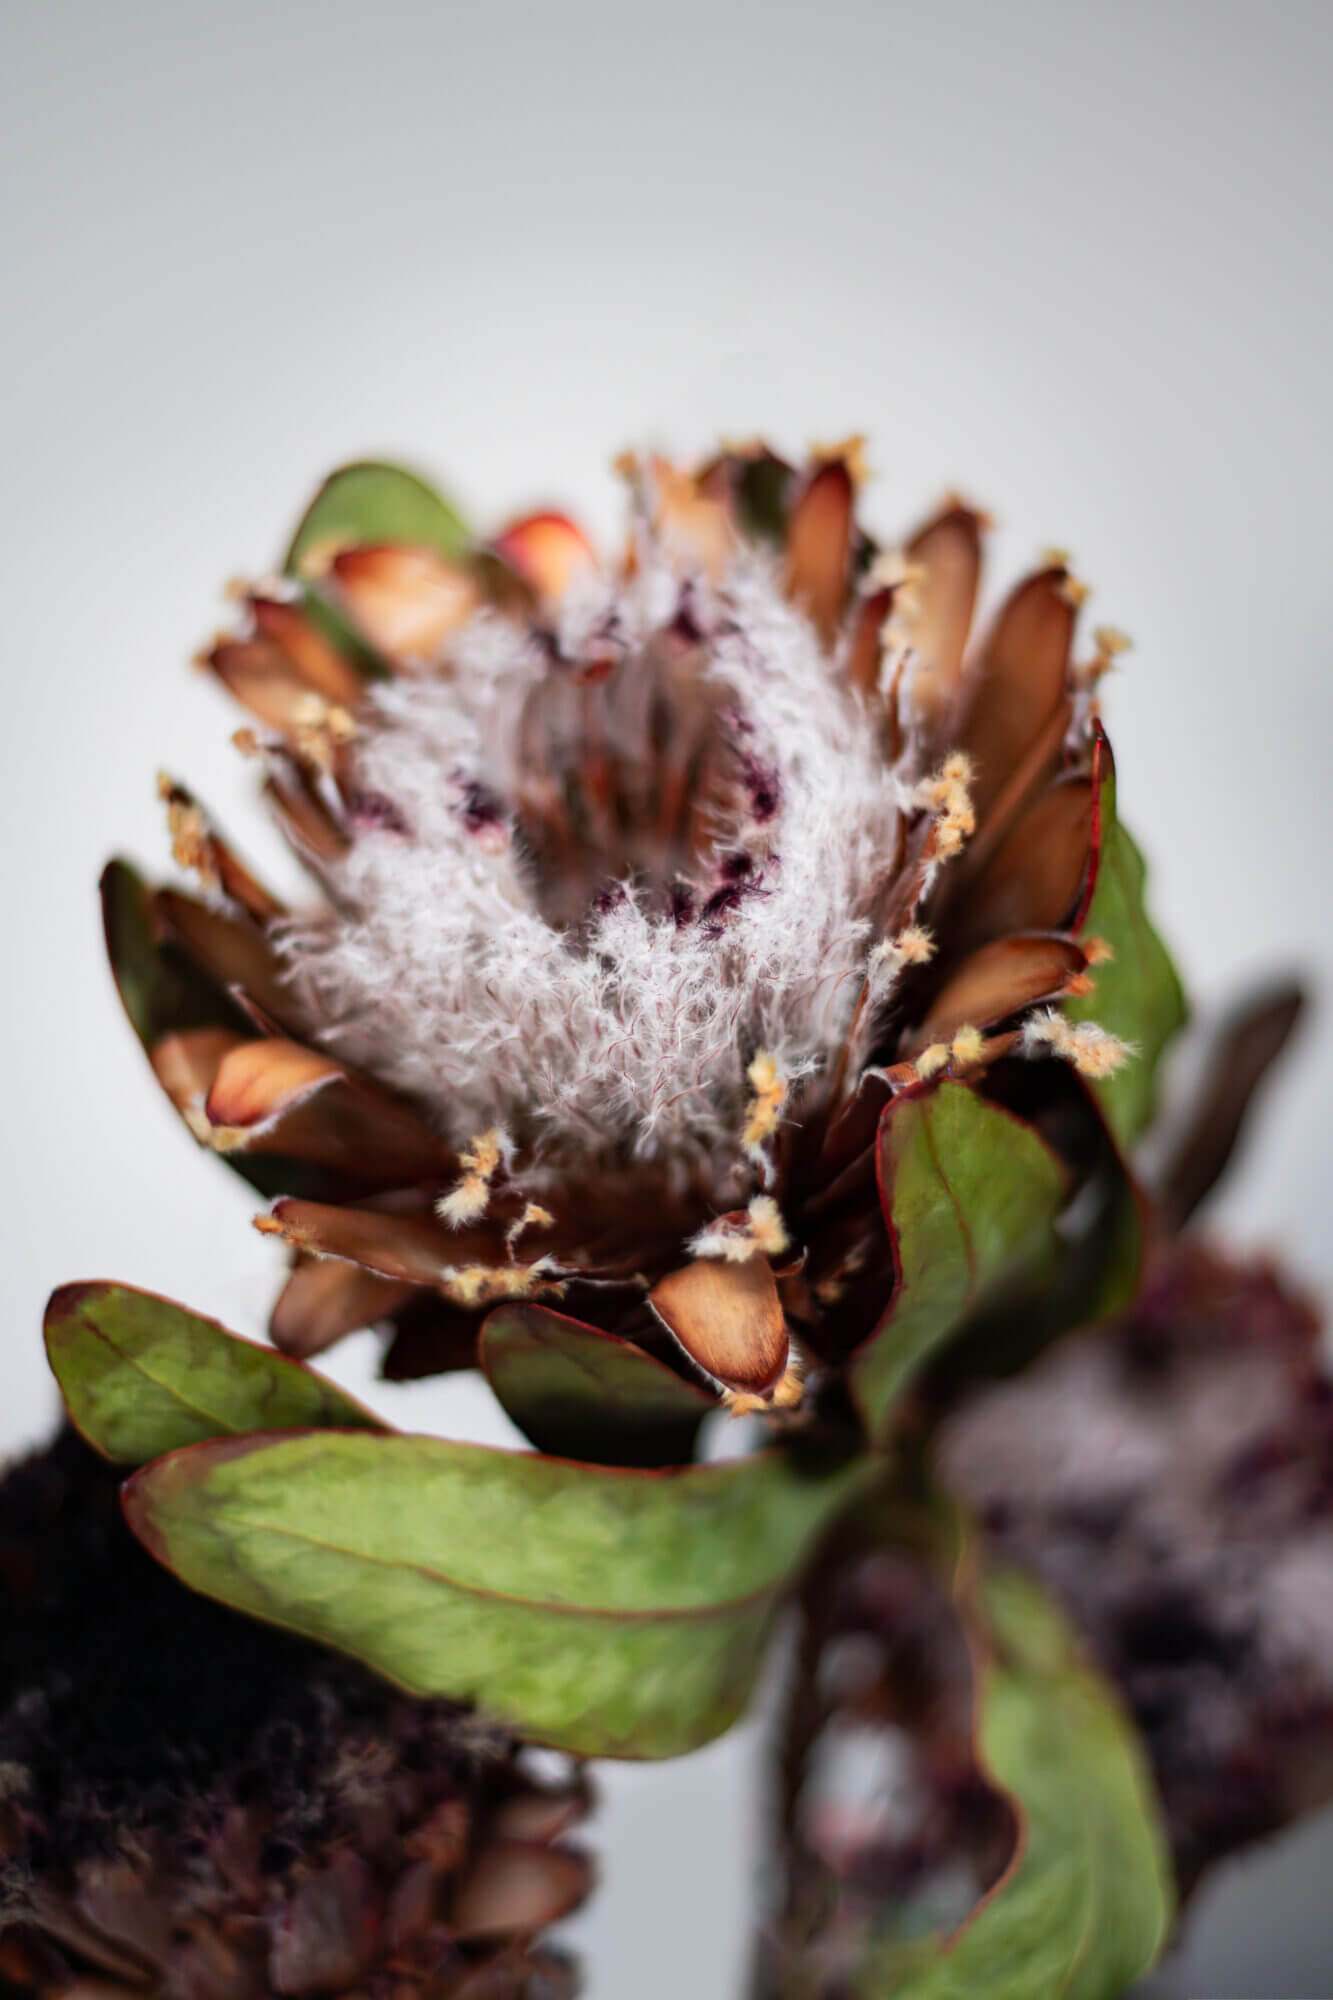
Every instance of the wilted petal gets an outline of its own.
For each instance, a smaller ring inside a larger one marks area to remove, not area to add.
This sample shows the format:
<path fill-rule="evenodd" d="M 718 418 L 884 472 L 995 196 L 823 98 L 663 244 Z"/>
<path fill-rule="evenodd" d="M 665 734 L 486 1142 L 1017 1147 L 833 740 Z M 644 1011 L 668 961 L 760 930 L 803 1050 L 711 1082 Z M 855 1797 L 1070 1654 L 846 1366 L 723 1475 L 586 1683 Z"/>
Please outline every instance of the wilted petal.
<path fill-rule="evenodd" d="M 332 702 L 354 708 L 364 692 L 364 680 L 353 664 L 318 630 L 298 604 L 256 596 L 249 601 L 257 636 L 277 646 L 310 688 Z"/>
<path fill-rule="evenodd" d="M 332 865 L 344 857 L 350 844 L 348 837 L 304 772 L 293 763 L 282 778 L 272 773 L 264 784 L 264 795 L 274 813 L 281 830 L 299 859 L 318 870 Z"/>
<path fill-rule="evenodd" d="M 205 1112 L 213 1125 L 226 1130 L 235 1144 L 246 1133 L 248 1149 L 339 1167 L 368 1184 L 399 1185 L 443 1177 L 453 1169 L 454 1156 L 411 1109 L 379 1086 L 328 1055 L 284 1038 L 266 1038 L 249 1041 L 225 1055 L 208 1096 Z"/>
<path fill-rule="evenodd" d="M 157 891 L 152 906 L 167 935 L 179 940 L 194 961 L 225 989 L 239 989 L 273 1018 L 293 1020 L 297 1012 L 290 989 L 282 981 L 277 960 L 263 930 L 248 919 L 229 914 L 172 888 Z"/>
<path fill-rule="evenodd" d="M 174 856 L 183 867 L 195 870 L 207 885 L 216 887 L 260 926 L 284 914 L 284 905 L 270 893 L 211 822 L 200 805 L 185 786 L 166 778 L 159 778 L 159 788 L 167 807 Z"/>
<path fill-rule="evenodd" d="M 906 632 L 913 650 L 912 691 L 918 709 L 927 720 L 944 714 L 955 700 L 962 685 L 962 666 L 976 602 L 981 566 L 981 517 L 973 510 L 957 502 L 945 506 L 914 535 L 907 546 L 908 557 L 923 572 L 915 586 L 917 607 Z"/>
<path fill-rule="evenodd" d="M 1057 929 L 1072 917 L 1088 872 L 1092 842 L 1094 792 L 1091 780 L 1073 776 L 1046 788 L 1025 810 L 983 866 L 970 878 L 949 911 L 950 943 L 956 947 L 1015 930 Z"/>
<path fill-rule="evenodd" d="M 355 1265 L 332 1258 L 299 1259 L 273 1308 L 269 1324 L 270 1338 L 282 1352 L 304 1360 L 324 1351 L 346 1335 L 381 1322 L 413 1297 L 416 1288 L 409 1283 L 391 1281 Z"/>
<path fill-rule="evenodd" d="M 681 1266 L 653 1287 L 648 1302 L 690 1358 L 716 1380 L 741 1391 L 761 1393 L 772 1387 L 782 1374 L 788 1360 L 788 1337 L 774 1276 L 766 1259 L 757 1255 L 739 1263 L 702 1258 Z"/>
<path fill-rule="evenodd" d="M 835 457 L 817 468 L 787 520 L 785 587 L 790 598 L 805 610 L 827 644 L 840 624 L 849 586 L 854 528 L 854 480 L 846 460 Z"/>
<path fill-rule="evenodd" d="M 445 1269 L 473 1261 L 481 1250 L 498 1264 L 504 1260 L 504 1234 L 453 1230 L 429 1213 L 402 1214 L 320 1203 L 294 1198 L 282 1198 L 275 1203 L 271 1216 L 259 1219 L 266 1232 L 279 1234 L 296 1249 L 345 1259 L 387 1277 L 418 1286 L 437 1287 Z"/>
<path fill-rule="evenodd" d="M 591 1861 L 581 1853 L 518 1840 L 495 1840 L 481 1850 L 456 1893 L 450 1911 L 450 1927 L 458 1936 L 470 1938 L 535 1934 L 570 1913 L 585 1899 L 594 1881 Z"/>
<path fill-rule="evenodd" d="M 949 1043 L 964 1025 L 985 1028 L 1042 1001 L 1060 996 L 1084 972 L 1087 962 L 1083 949 L 1069 938 L 1047 935 L 1018 935 L 999 939 L 978 949 L 948 980 L 920 1025 L 915 1029 L 903 1053 L 911 1054 L 933 1043 Z"/>
<path fill-rule="evenodd" d="M 892 604 L 894 592 L 890 587 L 871 591 L 856 607 L 848 650 L 846 673 L 848 684 L 867 696 L 877 693 L 883 645 L 882 630 Z"/>
<path fill-rule="evenodd" d="M 1000 609 L 983 650 L 962 731 L 962 744 L 975 762 L 974 805 L 982 819 L 1015 769 L 1023 763 L 1035 741 L 1044 734 L 1064 697 L 1076 612 L 1066 567 L 1054 564 L 1022 581 Z"/>
<path fill-rule="evenodd" d="M 516 521 L 496 538 L 490 548 L 543 600 L 551 602 L 561 599 L 575 581 L 596 568 L 596 554 L 586 536 L 567 516 L 553 512 L 539 512 Z"/>
<path fill-rule="evenodd" d="M 366 1969 L 374 1956 L 378 1913 L 369 1868 L 357 1857 L 347 1853 L 336 1856 L 328 1867 L 304 1877 L 277 1922 L 269 1959 L 269 1973 L 276 1993 L 297 1995 L 341 1990 L 351 1985 Z"/>
<path fill-rule="evenodd" d="M 197 1133 L 204 1122 L 203 1106 L 224 1058 L 234 1050 L 245 1045 L 247 1037 L 234 1031 L 218 1028 L 203 1028 L 165 1034 L 150 1049 L 150 1060 L 156 1076 L 169 1097 Z"/>
<path fill-rule="evenodd" d="M 437 658 L 449 636 L 471 616 L 479 601 L 477 587 L 467 571 L 427 548 L 385 545 L 347 549 L 336 556 L 331 567 L 340 600 L 359 630 L 386 660 L 404 668 Z"/>
<path fill-rule="evenodd" d="M 312 698 L 321 699 L 289 657 L 273 642 L 257 639 L 222 639 L 206 657 L 206 664 L 240 704 L 269 728 L 285 733 L 294 732 L 310 709 Z"/>

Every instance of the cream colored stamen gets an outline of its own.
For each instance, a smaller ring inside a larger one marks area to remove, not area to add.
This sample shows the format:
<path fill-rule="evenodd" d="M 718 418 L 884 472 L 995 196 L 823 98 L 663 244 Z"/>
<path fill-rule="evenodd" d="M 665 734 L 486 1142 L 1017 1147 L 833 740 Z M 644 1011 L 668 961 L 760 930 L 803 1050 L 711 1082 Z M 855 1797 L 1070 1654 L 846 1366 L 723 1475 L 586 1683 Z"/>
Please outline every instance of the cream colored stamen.
<path fill-rule="evenodd" d="M 743 1219 L 739 1221 L 720 1219 L 697 1233 L 688 1246 L 694 1256 L 742 1263 L 757 1254 L 771 1259 L 782 1255 L 790 1246 L 790 1240 L 778 1206 L 770 1195 L 758 1195 L 751 1201 Z"/>
<path fill-rule="evenodd" d="M 974 832 L 976 823 L 971 796 L 971 786 L 974 774 L 971 761 L 964 752 L 953 752 L 945 761 L 938 772 L 917 787 L 914 797 L 917 804 L 933 812 L 936 818 L 936 848 L 940 857 L 949 858 L 960 852 L 965 839 Z"/>
<path fill-rule="evenodd" d="M 529 1298 L 537 1294 L 560 1297 L 566 1286 L 552 1275 L 549 1260 L 540 1259 L 531 1264 L 503 1266 L 471 1265 L 459 1267 L 445 1267 L 440 1274 L 440 1288 L 446 1297 L 461 1305 L 475 1307 L 501 1301 Z"/>
<path fill-rule="evenodd" d="M 1055 1009 L 1049 1009 L 1033 1016 L 1024 1025 L 1022 1036 L 1023 1048 L 1030 1055 L 1053 1053 L 1071 1062 L 1080 1073 L 1092 1079 L 1103 1078 L 1119 1070 L 1135 1052 L 1132 1046 L 1092 1021 L 1073 1023 Z"/>
<path fill-rule="evenodd" d="M 760 1050 L 751 1061 L 746 1073 L 752 1092 L 741 1137 L 742 1147 L 748 1157 L 766 1168 L 768 1164 L 763 1148 L 777 1130 L 788 1089 L 787 1080 L 775 1056 L 767 1050 Z"/>
<path fill-rule="evenodd" d="M 496 1126 L 474 1137 L 469 1147 L 460 1154 L 460 1163 L 465 1171 L 453 1189 L 436 1202 L 436 1214 L 454 1228 L 481 1218 L 489 1204 L 492 1179 L 502 1163 L 507 1164 L 512 1154 L 512 1142 L 502 1128 Z"/>

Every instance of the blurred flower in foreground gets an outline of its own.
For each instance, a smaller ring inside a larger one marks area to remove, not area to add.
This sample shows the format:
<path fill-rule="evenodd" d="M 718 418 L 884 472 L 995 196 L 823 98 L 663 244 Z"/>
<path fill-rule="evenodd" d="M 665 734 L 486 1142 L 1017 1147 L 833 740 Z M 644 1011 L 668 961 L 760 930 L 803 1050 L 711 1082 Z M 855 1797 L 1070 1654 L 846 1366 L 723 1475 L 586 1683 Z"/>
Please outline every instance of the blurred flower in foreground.
<path fill-rule="evenodd" d="M 260 1222 L 291 1245 L 296 1263 L 271 1324 L 278 1345 L 306 1357 L 366 1323 L 394 1329 L 385 1371 L 398 1377 L 473 1363 L 489 1311 L 537 1345 L 616 1335 L 737 1408 L 789 1408 L 873 1333 L 898 1278 L 881 1207 L 885 1112 L 943 1094 L 966 1176 L 1044 1185 L 1003 1224 L 997 1255 L 1024 1254 L 1038 1207 L 1058 1206 L 1107 1161 L 1106 1127 L 1130 1137 L 1151 1109 L 1155 1056 L 1180 1019 L 1179 988 L 1137 902 L 1141 863 L 1115 819 L 1111 757 L 1098 720 L 1097 685 L 1124 641 L 1108 627 L 1076 646 L 1081 587 L 1058 552 L 1014 589 L 970 651 L 984 521 L 952 500 L 897 548 L 879 549 L 857 519 L 861 450 L 852 440 L 795 469 L 762 445 L 727 451 L 689 473 L 657 458 L 622 462 L 633 500 L 627 547 L 605 560 L 563 514 L 534 514 L 479 544 L 429 491 L 390 467 L 350 467 L 321 490 L 277 579 L 244 592 L 244 625 L 209 649 L 205 663 L 253 717 L 237 740 L 262 760 L 270 806 L 326 892 L 322 909 L 290 914 L 263 888 L 180 785 L 163 783 L 176 854 L 204 883 L 203 900 L 111 867 L 104 882 L 109 947 L 123 996 L 161 1082 L 198 1138 L 278 1200 Z M 983 1119 L 948 1090 L 1001 1109 Z M 880 1392 L 856 1391 L 873 1425 Z"/>
<path fill-rule="evenodd" d="M 116 1478 L 70 1431 L 12 1468 L 0 1484 L 0 1566 L 5 1608 L 0 1640 L 0 1983 L 4 1990 L 107 1999 L 149 1992 L 191 2000 L 260 2000 L 267 1994 L 432 1995 L 447 2000 L 560 2000 L 576 1990 L 572 1967 L 534 1939 L 586 1895 L 591 1864 L 558 1838 L 587 1808 L 581 1782 L 545 1789 L 524 1773 L 511 1740 L 457 1705 L 413 1702 L 349 1663 L 192 1596 L 143 1554 L 120 1520 Z"/>

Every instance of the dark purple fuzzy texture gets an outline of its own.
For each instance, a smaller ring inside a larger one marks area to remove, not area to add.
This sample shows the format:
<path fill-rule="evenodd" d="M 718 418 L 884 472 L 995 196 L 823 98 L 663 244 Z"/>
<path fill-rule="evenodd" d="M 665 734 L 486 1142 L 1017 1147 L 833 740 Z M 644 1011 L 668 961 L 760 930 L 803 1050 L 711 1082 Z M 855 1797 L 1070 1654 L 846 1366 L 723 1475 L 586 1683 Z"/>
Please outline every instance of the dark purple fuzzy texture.
<path fill-rule="evenodd" d="M 269 1824 L 266 1864 L 275 1868 L 333 1836 L 357 1807 L 356 1749 L 388 1742 L 411 1769 L 431 1767 L 442 1796 L 467 1770 L 451 1741 L 461 1711 L 444 1703 L 413 1703 L 356 1667 L 188 1592 L 142 1550 L 122 1523 L 117 1474 L 67 1429 L 48 1449 L 21 1460 L 0 1483 L 0 1579 L 6 1612 L 0 1623 L 0 1768 L 22 1835 L 0 1871 L 0 1884 L 14 1894 L 30 1876 L 69 1878 L 82 1860 L 114 1851 L 129 1833 L 186 1844 L 203 1839 L 230 1805 L 263 1804 Z"/>
<path fill-rule="evenodd" d="M 1065 1342 L 1015 1381 L 980 1394 L 945 1431 L 943 1458 L 948 1484 L 977 1510 L 994 1550 L 1031 1568 L 1060 1599 L 1130 1703 L 1153 1761 L 1181 1885 L 1187 1892 L 1207 1866 L 1333 1794 L 1333 1398 L 1320 1356 L 1318 1319 L 1265 1264 L 1236 1265 L 1187 1240 L 1161 1257 L 1133 1312 L 1116 1324 Z"/>

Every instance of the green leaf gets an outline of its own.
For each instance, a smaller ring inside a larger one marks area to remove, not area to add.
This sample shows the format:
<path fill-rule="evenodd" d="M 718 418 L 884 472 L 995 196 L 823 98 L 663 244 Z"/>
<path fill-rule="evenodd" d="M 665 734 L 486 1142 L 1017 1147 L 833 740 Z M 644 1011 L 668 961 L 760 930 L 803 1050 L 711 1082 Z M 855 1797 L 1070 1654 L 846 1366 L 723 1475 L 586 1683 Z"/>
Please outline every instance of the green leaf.
<path fill-rule="evenodd" d="M 136 1465 L 200 1441 L 263 1429 L 275 1431 L 330 1426 L 381 1428 L 374 1417 L 332 1383 L 270 1349 L 245 1340 L 166 1299 L 125 1286 L 97 1282 L 69 1284 L 52 1293 L 44 1326 L 47 1354 L 74 1425 L 95 1448 L 117 1463 Z"/>
<path fill-rule="evenodd" d="M 325 1431 L 293 1438 L 217 1441 L 163 1459 L 132 1477 L 124 1491 L 127 1519 L 148 1548 L 193 1589 L 348 1652 L 415 1693 L 471 1699 L 530 1739 L 589 1755 L 663 1757 L 689 1751 L 726 1729 L 746 1704 L 782 1590 L 822 1526 L 871 1474 L 867 1461 L 817 1473 L 777 1453 L 670 1472 L 610 1470 L 431 1438 L 377 1437 Z"/>
<path fill-rule="evenodd" d="M 1065 1011 L 1072 1021 L 1092 1020 L 1132 1045 L 1136 1053 L 1121 1069 L 1091 1084 L 1119 1143 L 1129 1145 L 1150 1123 L 1155 1106 L 1157 1069 L 1164 1048 L 1185 1021 L 1186 1005 L 1181 985 L 1169 955 L 1147 917 L 1144 899 L 1145 865 L 1139 849 L 1116 815 L 1116 774 L 1105 737 L 1097 743 L 1101 778 L 1098 800 L 1100 849 L 1092 897 L 1079 929 L 1081 934 L 1106 940 L 1112 950 L 1111 960 L 1095 968 L 1095 988 L 1088 996 L 1065 1002 Z"/>
<path fill-rule="evenodd" d="M 1084 1662 L 1064 1619 L 1032 1579 L 1004 1568 L 966 1586 L 978 1705 L 977 1755 L 983 1772 L 1009 1799 L 1019 1825 L 1014 1855 L 1005 1873 L 954 1937 L 907 1946 L 900 1939 L 871 1951 L 858 1982 L 861 2000 L 1112 2000 L 1150 1969 L 1165 1945 L 1174 1911 L 1170 1864 L 1150 1777 L 1133 1729 L 1112 1689 Z"/>
<path fill-rule="evenodd" d="M 1119 1152 L 1094 1102 L 1091 1114 L 1101 1123 L 1101 1157 L 1081 1187 L 1077 1231 L 1053 1230 L 1048 1246 L 1013 1284 L 1003 1288 L 990 1306 L 971 1318 L 964 1334 L 950 1347 L 945 1364 L 950 1380 L 965 1381 L 1013 1374 L 1063 1333 L 1113 1317 L 1127 1308 L 1139 1289 L 1149 1231 L 1148 1200 Z"/>
<path fill-rule="evenodd" d="M 903 1389 L 923 1363 L 1011 1278 L 1051 1251 L 1054 1221 L 1066 1194 L 1065 1168 L 1033 1129 L 960 1082 L 946 1081 L 938 1087 L 905 1091 L 889 1103 L 880 1122 L 878 1144 L 881 1197 L 900 1276 L 887 1317 L 852 1359 L 851 1390 L 872 1435 L 880 1432 Z"/>
<path fill-rule="evenodd" d="M 464 551 L 470 538 L 465 523 L 450 503 L 418 475 L 386 462 L 358 461 L 335 470 L 320 487 L 297 528 L 283 562 L 288 574 L 302 574 L 307 560 L 326 551 L 348 546 L 401 543 L 430 547 L 450 558 Z"/>
<path fill-rule="evenodd" d="M 540 1306 L 512 1305 L 493 1312 L 484 1324 L 479 1349 L 479 1363 L 506 1412 L 539 1451 L 594 1464 L 645 1467 L 683 1464 L 692 1458 L 699 1424 L 715 1405 L 715 1399 L 633 1344 Z"/>

